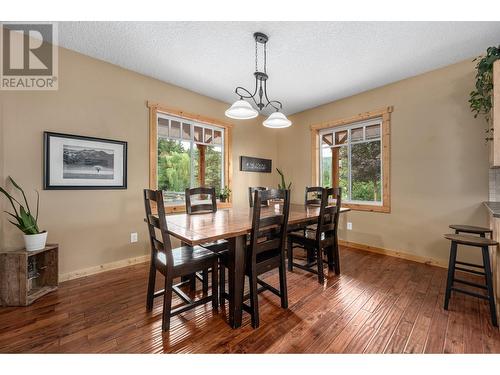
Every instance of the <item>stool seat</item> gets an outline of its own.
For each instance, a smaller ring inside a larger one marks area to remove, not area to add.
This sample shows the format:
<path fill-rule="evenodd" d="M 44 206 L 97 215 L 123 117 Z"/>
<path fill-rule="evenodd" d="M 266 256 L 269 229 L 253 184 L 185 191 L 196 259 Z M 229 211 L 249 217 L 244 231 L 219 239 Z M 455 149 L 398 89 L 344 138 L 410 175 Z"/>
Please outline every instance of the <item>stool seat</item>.
<path fill-rule="evenodd" d="M 481 234 L 492 233 L 492 230 L 488 228 L 484 227 L 475 226 L 467 225 L 454 224 L 449 226 L 449 228 L 454 229 L 460 232 L 477 234 Z"/>
<path fill-rule="evenodd" d="M 499 245 L 497 241 L 487 238 L 467 235 L 453 234 L 445 234 L 444 237 L 459 244 L 461 244 L 478 247 Z"/>

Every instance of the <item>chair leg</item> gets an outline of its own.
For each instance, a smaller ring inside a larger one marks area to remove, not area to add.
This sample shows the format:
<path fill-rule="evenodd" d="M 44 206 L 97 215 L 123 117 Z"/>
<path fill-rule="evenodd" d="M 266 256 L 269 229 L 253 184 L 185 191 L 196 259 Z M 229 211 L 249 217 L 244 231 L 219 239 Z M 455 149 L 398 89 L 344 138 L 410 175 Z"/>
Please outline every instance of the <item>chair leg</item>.
<path fill-rule="evenodd" d="M 287 240 L 287 249 L 288 267 L 288 271 L 292 272 L 293 270 L 293 243 L 291 239 L 289 237 Z"/>
<path fill-rule="evenodd" d="M 317 262 L 318 278 L 318 282 L 321 284 L 325 283 L 324 282 L 323 262 L 322 250 L 320 247 L 318 250 L 317 248 Z"/>
<path fill-rule="evenodd" d="M 279 271 L 280 289 L 281 307 L 286 309 L 288 306 L 287 285 L 286 274 L 285 261 L 284 254 L 282 254 L 280 264 Z"/>
<path fill-rule="evenodd" d="M 208 269 L 204 269 L 202 272 L 202 289 L 203 293 L 208 293 L 209 286 L 208 279 L 208 275 L 209 271 Z"/>
<path fill-rule="evenodd" d="M 218 261 L 216 260 L 212 266 L 212 281 L 211 279 L 212 285 L 212 307 L 217 313 L 218 309 L 218 302 L 219 304 L 218 295 L 218 290 L 219 292 L 218 283 Z M 206 276 L 208 282 L 208 273 Z M 208 289 L 208 284 L 207 287 Z"/>
<path fill-rule="evenodd" d="M 315 258 L 315 250 L 316 249 L 312 248 L 305 247 L 306 252 L 307 256 L 307 263 L 310 264 L 314 262 Z M 320 252 L 319 254 L 321 254 Z"/>
<path fill-rule="evenodd" d="M 334 245 L 333 250 L 334 266 L 335 274 L 338 275 L 340 274 L 340 256 L 339 252 L 338 239 L 337 234 L 335 234 Z"/>
<path fill-rule="evenodd" d="M 486 283 L 490 308 L 491 318 L 493 326 L 498 327 L 495 302 L 494 297 L 492 281 L 492 276 L 490 263 L 488 247 L 482 247 L 483 262 L 484 266 Z"/>
<path fill-rule="evenodd" d="M 170 327 L 170 323 L 172 299 L 173 281 L 171 277 L 167 276 L 165 278 L 164 300 L 163 304 L 162 325 L 162 331 L 168 331 Z"/>
<path fill-rule="evenodd" d="M 147 293 L 147 298 L 146 307 L 147 311 L 152 311 L 154 298 L 155 285 L 156 273 L 156 268 L 153 261 L 152 259 L 149 272 L 148 288 Z"/>
<path fill-rule="evenodd" d="M 196 275 L 194 274 L 190 274 L 192 275 L 186 275 L 181 277 L 181 281 L 184 281 L 182 282 L 189 280 L 189 287 L 190 291 L 195 291 L 196 289 Z M 181 242 L 181 246 L 188 246 L 185 242 Z"/>
<path fill-rule="evenodd" d="M 252 328 L 259 328 L 259 313 L 258 302 L 257 281 L 257 277 L 255 271 L 256 270 L 252 270 L 249 278 L 250 290 L 250 305 L 252 313 L 251 318 Z"/>
<path fill-rule="evenodd" d="M 219 291 L 220 289 L 219 296 L 219 304 L 222 308 L 224 306 L 225 302 L 224 298 L 225 288 L 225 268 L 223 264 L 220 264 L 219 275 Z"/>
<path fill-rule="evenodd" d="M 190 274 L 192 275 L 188 275 L 188 277 L 187 277 L 189 281 L 189 287 L 190 291 L 195 291 L 196 289 L 196 275 L 194 274 Z"/>
<path fill-rule="evenodd" d="M 332 245 L 333 246 L 329 246 L 325 249 L 327 257 L 328 265 L 328 269 L 329 271 L 333 271 L 334 269 L 334 254 L 333 256 L 334 250 L 334 246 Z"/>
<path fill-rule="evenodd" d="M 449 301 L 451 294 L 451 289 L 453 286 L 455 269 L 455 265 L 457 253 L 457 243 L 453 241 L 451 243 L 449 263 L 446 289 L 444 305 L 444 310 L 448 310 Z"/>

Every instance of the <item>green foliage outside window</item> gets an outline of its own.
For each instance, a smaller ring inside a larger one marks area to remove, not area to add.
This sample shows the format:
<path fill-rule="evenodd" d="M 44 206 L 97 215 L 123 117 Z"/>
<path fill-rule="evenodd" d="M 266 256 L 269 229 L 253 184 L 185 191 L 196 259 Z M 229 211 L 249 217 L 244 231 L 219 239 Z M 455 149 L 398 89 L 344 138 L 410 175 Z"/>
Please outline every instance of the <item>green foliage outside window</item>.
<path fill-rule="evenodd" d="M 184 193 L 185 189 L 191 187 L 191 171 L 190 148 L 189 142 L 184 142 L 159 138 L 158 141 L 158 188 L 166 192 L 165 197 L 166 201 L 182 201 L 184 198 Z M 217 194 L 220 194 L 222 182 L 222 174 L 223 162 L 222 147 L 205 146 L 205 185 L 215 187 Z M 194 181 L 194 187 L 199 185 L 199 178 L 198 174 L 199 166 L 199 155 L 198 148 L 195 146 L 193 151 L 194 155 L 193 165 Z"/>
<path fill-rule="evenodd" d="M 183 193 L 185 189 L 190 186 L 190 152 L 189 147 L 185 147 L 182 142 L 172 140 L 168 140 L 160 138 L 158 141 L 158 189 L 166 191 L 170 191 Z"/>
<path fill-rule="evenodd" d="M 380 158 L 381 152 L 380 145 L 380 141 L 374 141 L 372 142 L 353 144 L 351 147 L 351 196 L 350 200 L 357 201 L 372 201 L 381 202 L 381 165 Z M 341 147 L 339 153 L 340 162 L 339 169 L 339 185 L 342 189 L 343 194 L 343 199 L 349 200 L 347 157 L 347 147 Z M 332 159 L 331 154 L 328 156 L 322 155 L 322 174 L 321 178 L 322 186 L 327 187 L 332 187 Z"/>

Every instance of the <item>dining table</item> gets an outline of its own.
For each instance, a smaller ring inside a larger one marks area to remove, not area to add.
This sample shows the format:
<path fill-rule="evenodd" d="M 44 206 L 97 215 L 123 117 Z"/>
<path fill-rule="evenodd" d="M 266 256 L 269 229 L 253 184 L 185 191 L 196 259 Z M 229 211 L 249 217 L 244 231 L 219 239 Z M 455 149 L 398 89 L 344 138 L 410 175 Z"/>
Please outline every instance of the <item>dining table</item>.
<path fill-rule="evenodd" d="M 242 320 L 242 306 L 244 291 L 244 280 L 245 252 L 247 236 L 252 231 L 252 208 L 235 208 L 220 209 L 215 212 L 199 214 L 188 214 L 184 213 L 167 215 L 166 217 L 169 234 L 190 246 L 200 245 L 223 239 L 228 241 L 229 247 L 228 287 L 229 291 L 229 325 L 233 328 L 241 327 Z M 289 231 L 298 229 L 317 222 L 319 215 L 319 206 L 295 204 L 290 204 L 288 227 Z M 271 204 L 267 207 L 262 207 L 261 216 L 271 216 L 281 211 L 280 203 Z M 344 213 L 351 209 L 342 207 L 339 212 Z"/>

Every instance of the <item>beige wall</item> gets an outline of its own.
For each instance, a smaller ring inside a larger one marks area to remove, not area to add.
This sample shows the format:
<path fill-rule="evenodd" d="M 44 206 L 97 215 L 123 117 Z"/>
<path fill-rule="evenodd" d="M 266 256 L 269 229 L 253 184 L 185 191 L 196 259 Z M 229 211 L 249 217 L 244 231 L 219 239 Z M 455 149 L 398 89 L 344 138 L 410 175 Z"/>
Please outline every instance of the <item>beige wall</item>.
<path fill-rule="evenodd" d="M 349 212 L 342 222 L 340 237 L 345 240 L 446 261 L 448 254 L 448 243 L 442 238 L 442 234 L 448 232 L 448 225 L 454 223 L 487 224 L 487 213 L 480 203 L 488 198 L 488 153 L 484 138 L 484 123 L 479 119 L 475 120 L 469 110 L 467 100 L 474 83 L 474 65 L 469 60 L 302 112 L 291 117 L 295 125 L 281 133 L 278 139 L 279 163 L 294 183 L 293 198 L 295 202 L 302 202 L 304 186 L 311 184 L 310 125 L 327 120 L 346 118 L 356 114 L 390 105 L 394 106 L 391 124 L 391 168 L 392 210 L 391 214 L 362 212 Z M 346 218 L 353 223 L 353 231 L 346 231 Z"/>
<path fill-rule="evenodd" d="M 41 228 L 48 230 L 50 242 L 58 242 L 60 246 L 60 273 L 67 273 L 124 259 L 143 255 L 149 252 L 143 215 L 142 189 L 148 186 L 148 112 L 145 101 L 151 100 L 189 112 L 227 121 L 224 115 L 227 104 L 61 48 L 59 58 L 59 90 L 54 92 L 0 92 L 0 108 L 4 108 L 0 118 L 3 128 L 0 145 L 4 144 L 4 150 L 0 149 L 0 177 L 3 185 L 6 176 L 11 175 L 30 192 L 30 196 L 34 199 L 33 189 L 40 190 L 41 205 L 40 218 Z M 53 131 L 128 141 L 128 190 L 86 191 L 42 191 L 42 137 L 43 131 Z M 277 180 L 274 174 L 239 173 L 239 155 L 245 155 L 269 158 L 277 161 L 276 131 L 263 128 L 261 120 L 234 122 L 233 143 L 233 196 L 235 205 L 247 205 L 247 187 L 251 185 L 274 185 Z M 1 246 L 8 248 L 22 247 L 22 235 L 9 224 L 3 227 Z M 138 232 L 140 241 L 136 244 L 129 244 L 130 232 Z M 5 225 L 5 215 L 1 216 Z"/>

